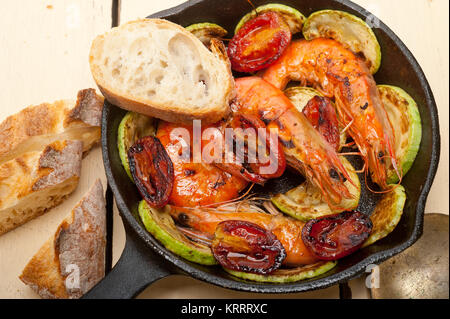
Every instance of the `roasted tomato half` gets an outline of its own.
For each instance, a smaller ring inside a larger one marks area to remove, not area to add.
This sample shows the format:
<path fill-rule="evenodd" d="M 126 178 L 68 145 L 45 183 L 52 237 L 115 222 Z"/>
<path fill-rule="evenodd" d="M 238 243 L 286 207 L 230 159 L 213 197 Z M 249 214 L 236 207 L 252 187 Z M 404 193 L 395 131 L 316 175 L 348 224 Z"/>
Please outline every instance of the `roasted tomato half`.
<path fill-rule="evenodd" d="M 285 250 L 280 242 L 273 233 L 253 223 L 235 220 L 231 220 L 222 222 L 217 226 L 211 248 L 215 257 L 220 264 L 225 268 L 233 270 L 261 274 L 269 274 L 280 267 L 286 256 Z"/>
<path fill-rule="evenodd" d="M 369 217 L 362 213 L 357 211 L 349 211 L 338 214 L 318 219 L 312 219 L 306 223 L 302 231 L 302 237 L 303 241 L 309 250 L 313 252 L 320 260 L 336 260 L 344 257 L 359 249 L 364 242 L 370 235 L 372 228 L 372 223 Z"/>
<path fill-rule="evenodd" d="M 286 162 L 284 153 L 276 135 L 272 135 L 267 131 L 266 126 L 258 117 L 252 115 L 235 113 L 231 119 L 225 124 L 225 128 L 233 128 L 234 135 L 230 139 L 225 133 L 225 159 L 231 158 L 233 161 L 224 160 L 223 163 L 216 163 L 217 166 L 233 175 L 241 177 L 248 181 L 260 184 L 264 184 L 269 179 L 281 176 L 285 172 Z"/>
<path fill-rule="evenodd" d="M 280 15 L 274 12 L 266 12 L 255 17 L 244 24 L 244 25 L 232 39 L 229 44 L 228 49 L 228 53 L 231 63 L 232 69 L 239 72 L 254 72 L 268 67 L 277 61 L 290 42 L 292 36 L 289 27 Z"/>
<path fill-rule="evenodd" d="M 303 109 L 303 113 L 308 119 L 312 124 L 321 134 L 328 142 L 331 145 L 338 151 L 340 144 L 340 133 L 335 109 L 330 99 L 324 97 L 316 96 L 311 99 Z"/>
<path fill-rule="evenodd" d="M 151 207 L 158 208 L 165 206 L 168 202 L 172 191 L 174 176 L 173 164 L 165 149 L 157 137 L 147 136 L 137 141 L 128 151 L 128 155 L 130 171 L 137 187 L 144 199 Z"/>

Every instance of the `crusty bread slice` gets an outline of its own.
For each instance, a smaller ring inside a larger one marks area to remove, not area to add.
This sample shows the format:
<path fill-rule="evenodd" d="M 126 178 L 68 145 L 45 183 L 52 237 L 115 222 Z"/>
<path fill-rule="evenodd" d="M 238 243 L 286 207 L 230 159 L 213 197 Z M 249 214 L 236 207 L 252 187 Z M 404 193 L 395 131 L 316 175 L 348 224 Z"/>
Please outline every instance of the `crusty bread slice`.
<path fill-rule="evenodd" d="M 92 74 L 103 95 L 112 103 L 125 109 L 172 122 L 192 124 L 192 119 L 201 119 L 206 123 L 215 122 L 225 117 L 230 111 L 229 104 L 235 94 L 233 79 L 226 55 L 210 51 L 193 35 L 182 27 L 169 21 L 158 19 L 144 19 L 130 22 L 115 28 L 103 35 L 98 36 L 93 42 L 90 53 L 90 65 Z"/>
<path fill-rule="evenodd" d="M 44 148 L 43 152 L 35 151 L 25 153 L 14 159 L 0 164 L 0 235 L 9 231 L 44 213 L 49 209 L 61 203 L 65 197 L 74 191 L 78 184 L 81 171 L 82 153 L 83 142 L 79 141 L 57 141 Z"/>
<path fill-rule="evenodd" d="M 53 103 L 45 103 L 35 106 L 28 107 L 4 120 L 0 125 L 0 164 L 15 158 L 27 152 L 43 150 L 46 145 L 58 140 L 81 140 L 83 143 L 83 151 L 86 152 L 95 144 L 99 142 L 101 134 L 100 129 L 101 115 L 104 99 L 102 96 L 97 95 L 94 89 L 86 89 L 78 92 L 77 100 L 71 100 L 57 101 Z"/>
<path fill-rule="evenodd" d="M 31 259 L 24 269 L 19 278 L 33 289 L 43 298 L 78 298 L 91 289 L 98 281 L 102 279 L 105 273 L 106 220 L 105 200 L 101 183 L 98 179 L 88 192 L 60 225 L 55 232 Z"/>

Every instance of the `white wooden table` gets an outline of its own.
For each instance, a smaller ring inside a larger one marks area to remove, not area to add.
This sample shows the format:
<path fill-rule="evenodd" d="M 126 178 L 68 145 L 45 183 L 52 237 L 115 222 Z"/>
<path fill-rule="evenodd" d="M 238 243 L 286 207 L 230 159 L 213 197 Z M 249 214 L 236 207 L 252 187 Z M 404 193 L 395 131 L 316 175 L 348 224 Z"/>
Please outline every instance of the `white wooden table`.
<path fill-rule="evenodd" d="M 26 106 L 66 98 L 74 98 L 79 89 L 95 86 L 89 71 L 88 54 L 91 41 L 96 35 L 104 32 L 111 27 L 112 0 L 3 0 L 0 15 L 0 83 L 2 90 L 0 97 L 0 121 Z M 449 120 L 449 41 L 449 0 L 356 0 L 355 2 L 366 8 L 384 21 L 405 43 L 415 56 L 424 70 L 433 90 L 439 110 L 442 139 L 442 149 L 440 166 L 426 206 L 426 213 L 439 212 L 448 214 L 449 210 L 449 151 Z M 106 186 L 100 149 L 96 148 L 83 161 L 83 169 L 80 184 L 75 193 L 61 205 L 48 213 L 9 233 L 0 237 L 0 298 L 38 298 L 36 294 L 19 280 L 18 276 L 26 263 L 69 212 L 96 178 L 100 177 Z M 212 286 L 184 276 L 171 276 L 157 282 L 140 294 L 140 298 L 331 298 L 339 298 L 338 287 L 308 293 L 285 295 L 258 295 L 232 291 Z M 157 12 L 182 3 L 184 0 L 122 0 L 119 14 L 121 23 Z M 124 246 L 124 234 L 123 225 L 116 210 L 114 224 L 114 263 L 118 259 Z M 364 285 L 365 277 L 350 282 L 354 298 L 368 298 L 368 292 Z"/>

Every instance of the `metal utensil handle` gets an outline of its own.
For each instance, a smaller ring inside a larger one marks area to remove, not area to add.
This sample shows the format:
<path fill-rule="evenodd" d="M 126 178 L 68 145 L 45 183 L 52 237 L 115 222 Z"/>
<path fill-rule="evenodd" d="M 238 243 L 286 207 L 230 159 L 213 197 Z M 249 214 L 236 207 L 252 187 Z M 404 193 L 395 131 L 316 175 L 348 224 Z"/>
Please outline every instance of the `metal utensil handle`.
<path fill-rule="evenodd" d="M 173 273 L 167 264 L 157 255 L 142 243 L 141 239 L 133 237 L 132 230 L 126 229 L 126 244 L 123 252 L 119 260 L 113 268 L 102 280 L 81 298 L 86 299 L 130 299 L 135 297 L 150 284 Z"/>

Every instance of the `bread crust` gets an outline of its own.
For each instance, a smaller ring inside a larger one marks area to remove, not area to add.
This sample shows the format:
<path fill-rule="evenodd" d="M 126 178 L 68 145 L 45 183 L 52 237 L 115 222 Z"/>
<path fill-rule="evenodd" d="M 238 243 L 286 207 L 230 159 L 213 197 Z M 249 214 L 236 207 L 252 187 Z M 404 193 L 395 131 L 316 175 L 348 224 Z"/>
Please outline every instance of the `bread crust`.
<path fill-rule="evenodd" d="M 62 222 L 54 233 L 31 259 L 24 269 L 19 278 L 39 294 L 43 299 L 68 298 L 72 299 L 79 298 L 89 290 L 104 277 L 105 269 L 106 225 L 106 205 L 101 182 L 97 180 L 88 192 Z"/>
<path fill-rule="evenodd" d="M 149 104 L 140 102 L 134 99 L 130 96 L 122 96 L 99 84 L 98 87 L 107 100 L 112 104 L 120 107 L 126 110 L 135 112 L 146 115 L 150 117 L 158 118 L 170 122 L 191 125 L 193 120 L 200 120 L 204 123 L 214 123 L 219 121 L 222 119 L 227 117 L 230 111 L 228 108 L 221 112 L 210 113 L 210 112 L 202 113 L 204 112 L 186 112 L 175 109 L 175 106 L 163 105 L 159 105 L 155 103 Z"/>
<path fill-rule="evenodd" d="M 104 101 L 103 96 L 98 95 L 93 88 L 80 90 L 77 94 L 77 98 L 75 106 L 69 111 L 68 116 L 64 120 L 64 126 L 67 127 L 71 125 L 72 123 L 80 121 L 86 124 L 93 126 L 101 127 L 101 117 Z"/>
<path fill-rule="evenodd" d="M 107 100 L 111 103 L 127 110 L 137 112 L 151 117 L 155 117 L 170 122 L 185 124 L 192 124 L 192 120 L 196 119 L 201 120 L 206 124 L 216 122 L 228 116 L 230 112 L 230 102 L 235 96 L 235 92 L 234 81 L 229 63 L 223 61 L 223 56 L 219 57 L 215 54 L 217 59 L 224 64 L 226 71 L 224 72 L 227 80 L 223 83 L 221 88 L 224 90 L 224 99 L 220 105 L 212 105 L 207 109 L 190 109 L 179 105 L 160 103 L 153 100 L 141 98 L 124 93 L 112 87 L 103 77 L 101 69 L 95 62 L 95 56 L 103 54 L 103 43 L 107 34 L 98 36 L 92 43 L 90 57 L 90 62 L 91 72 L 100 90 Z M 149 21 L 164 28 L 171 28 L 176 30 L 186 36 L 203 49 L 203 44 L 193 35 L 182 27 L 166 20 L 160 19 L 143 19 L 129 22 L 125 25 L 133 24 L 148 23 Z"/>
<path fill-rule="evenodd" d="M 4 163 L 0 165 L 0 235 L 5 233 L 41 215 L 51 208 L 62 202 L 77 186 L 81 172 L 82 150 L 82 141 L 57 141 L 47 146 L 42 152 L 28 152 L 19 157 Z"/>
<path fill-rule="evenodd" d="M 83 151 L 87 152 L 91 147 L 99 142 L 101 134 L 100 129 L 102 108 L 104 102 L 104 98 L 96 93 L 94 89 L 86 89 L 78 91 L 78 96 L 76 101 L 68 100 L 62 100 L 51 103 L 44 103 L 39 105 L 27 107 L 18 113 L 10 116 L 3 121 L 0 125 L 0 164 L 20 156 L 21 154 L 32 151 L 40 151 L 47 145 L 57 140 L 72 139 L 77 139 L 83 141 Z"/>

